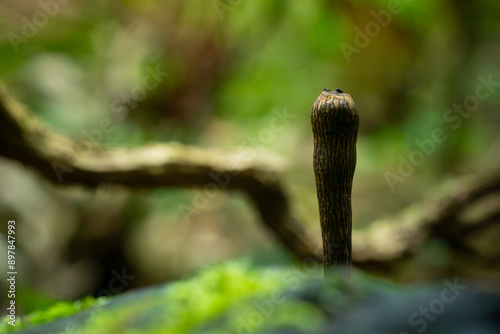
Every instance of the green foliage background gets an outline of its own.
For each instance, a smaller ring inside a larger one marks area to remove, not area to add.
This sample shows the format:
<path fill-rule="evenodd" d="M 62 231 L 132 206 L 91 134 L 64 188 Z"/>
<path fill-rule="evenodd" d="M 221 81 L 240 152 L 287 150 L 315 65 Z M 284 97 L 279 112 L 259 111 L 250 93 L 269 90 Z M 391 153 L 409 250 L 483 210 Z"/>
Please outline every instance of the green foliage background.
<path fill-rule="evenodd" d="M 369 44 L 347 57 L 342 50 L 342 42 L 356 47 L 357 29 L 364 31 L 380 12 L 388 9 L 389 1 L 373 0 L 328 1 L 324 0 L 292 1 L 277 0 L 205 1 L 72 1 L 65 3 L 6 0 L 0 4 L 0 78 L 17 97 L 58 132 L 77 141 L 85 139 L 84 132 L 97 129 L 102 118 L 111 117 L 115 130 L 103 136 L 100 148 L 136 147 L 152 141 L 177 141 L 185 144 L 231 151 L 243 146 L 256 147 L 260 155 L 268 151 L 278 154 L 287 162 L 286 177 L 295 210 L 313 234 L 319 235 L 317 206 L 311 162 L 312 140 L 309 117 L 310 107 L 323 88 L 341 88 L 355 99 L 361 120 L 353 203 L 355 227 L 364 227 L 376 218 L 395 212 L 421 197 L 442 179 L 498 166 L 500 94 L 495 91 L 453 131 L 442 117 L 446 111 L 475 93 L 479 76 L 499 82 L 499 2 L 492 0 L 465 2 L 454 0 L 400 1 L 401 13 L 391 15 L 390 22 L 369 40 Z M 5 221 L 14 217 L 25 225 L 19 230 L 20 298 L 23 312 L 31 312 L 53 297 L 70 299 L 93 292 L 103 275 L 97 260 L 73 251 L 74 235 L 90 238 L 113 231 L 122 230 L 124 244 L 109 243 L 123 251 L 127 267 L 138 277 L 131 286 L 141 286 L 177 278 L 205 264 L 248 255 L 257 264 L 291 263 L 281 246 L 258 224 L 259 220 L 245 198 L 221 193 L 187 223 L 181 206 L 192 206 L 196 190 L 165 189 L 147 193 L 107 187 L 91 192 L 74 188 L 59 188 L 48 184 L 31 171 L 3 159 L 0 168 L 4 185 L 0 190 L 0 218 Z M 413 173 L 391 191 L 386 179 L 386 172 L 396 173 L 401 160 L 419 148 L 416 141 L 427 140 L 435 127 L 445 128 L 447 138 Z M 156 67 L 170 74 L 133 107 L 129 107 L 125 119 L 118 118 L 112 106 L 139 85 Z M 269 127 L 276 111 L 294 115 L 281 131 L 274 132 L 271 140 L 262 140 L 261 131 Z M 50 3 L 54 14 L 28 39 L 23 31 L 43 9 L 41 3 Z M 19 36 L 26 39 L 18 46 L 14 41 Z M 48 276 L 63 271 L 72 275 Z M 425 273 L 413 279 L 425 279 Z"/>

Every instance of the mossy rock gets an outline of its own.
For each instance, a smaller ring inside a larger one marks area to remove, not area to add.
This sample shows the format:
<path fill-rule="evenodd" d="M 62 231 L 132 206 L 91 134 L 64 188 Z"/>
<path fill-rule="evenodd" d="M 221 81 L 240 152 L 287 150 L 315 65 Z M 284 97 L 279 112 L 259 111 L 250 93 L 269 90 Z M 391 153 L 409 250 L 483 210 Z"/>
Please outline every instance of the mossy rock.
<path fill-rule="evenodd" d="M 95 301 L 93 305 L 73 315 L 50 320 L 46 323 L 19 328 L 15 333 L 73 333 L 77 334 L 122 333 L 202 333 L 206 334 L 245 333 L 317 333 L 416 333 L 425 329 L 426 333 L 453 332 L 462 328 L 473 328 L 482 333 L 500 333 L 500 321 L 494 316 L 500 314 L 500 296 L 490 293 L 477 293 L 474 285 L 451 280 L 425 287 L 403 288 L 353 272 L 349 284 L 335 277 L 326 281 L 322 279 L 322 271 L 317 269 L 291 268 L 258 269 L 241 262 L 229 262 L 206 268 L 193 277 L 182 281 L 131 291 L 115 297 Z M 426 308 L 433 320 L 420 314 Z M 11 326 L 4 326 L 0 331 L 12 330 Z M 52 311 L 48 308 L 45 315 L 50 315 Z"/>

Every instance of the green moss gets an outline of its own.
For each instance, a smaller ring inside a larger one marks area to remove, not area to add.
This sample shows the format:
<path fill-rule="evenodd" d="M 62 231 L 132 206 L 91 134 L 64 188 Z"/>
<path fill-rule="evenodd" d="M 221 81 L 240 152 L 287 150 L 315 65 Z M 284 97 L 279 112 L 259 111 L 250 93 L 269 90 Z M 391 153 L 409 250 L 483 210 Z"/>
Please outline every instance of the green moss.
<path fill-rule="evenodd" d="M 229 311 L 238 308 L 250 299 L 264 298 L 273 292 L 278 292 L 284 289 L 279 270 L 264 271 L 252 270 L 243 262 L 228 262 L 223 264 L 204 269 L 195 277 L 169 285 L 163 292 L 158 294 L 153 298 L 148 297 L 141 301 L 109 312 L 103 312 L 85 326 L 81 333 L 108 333 L 112 332 L 133 333 L 192 333 Z"/>
<path fill-rule="evenodd" d="M 59 318 L 65 317 L 76 313 L 88 308 L 105 303 L 106 298 L 102 297 L 97 299 L 90 296 L 74 302 L 65 301 L 57 302 L 45 310 L 41 310 L 33 312 L 28 315 L 21 317 L 15 319 L 15 326 L 9 325 L 8 322 L 12 320 L 7 317 L 3 318 L 0 324 L 0 333 L 8 333 L 17 331 L 29 327 L 49 322 Z"/>
<path fill-rule="evenodd" d="M 316 272 L 316 268 L 308 271 L 297 268 L 271 269 L 256 269 L 241 261 L 231 261 L 203 269 L 196 276 L 160 287 L 136 291 L 112 298 L 105 307 L 96 307 L 83 327 L 72 331 L 76 334 L 125 333 L 169 333 L 173 334 L 190 333 L 230 333 L 250 331 L 256 333 L 274 326 L 287 325 L 307 330 L 317 328 L 323 320 L 322 312 L 313 305 L 296 298 L 291 298 L 291 293 L 298 290 L 309 278 L 322 274 Z M 42 312 L 36 312 L 28 316 L 30 324 L 41 323 L 71 314 L 93 304 L 95 300 L 90 299 L 79 303 L 60 303 Z"/>

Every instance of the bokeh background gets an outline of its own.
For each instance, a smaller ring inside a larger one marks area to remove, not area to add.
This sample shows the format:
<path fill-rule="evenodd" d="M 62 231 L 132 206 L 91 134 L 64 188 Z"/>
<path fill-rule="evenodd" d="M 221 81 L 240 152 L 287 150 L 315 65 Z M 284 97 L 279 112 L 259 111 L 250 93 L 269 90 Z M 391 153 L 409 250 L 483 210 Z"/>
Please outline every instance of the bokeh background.
<path fill-rule="evenodd" d="M 285 181 L 296 212 L 312 235 L 320 236 L 312 160 L 311 106 L 323 88 L 341 88 L 352 96 L 361 115 L 357 165 L 353 194 L 354 227 L 368 226 L 374 219 L 397 213 L 443 181 L 467 173 L 496 169 L 499 165 L 500 140 L 499 85 L 453 129 L 444 117 L 449 109 L 475 94 L 481 78 L 500 83 L 500 2 L 492 0 L 469 2 L 454 0 L 391 1 L 367 0 L 333 1 L 319 0 L 297 1 L 274 0 L 94 1 L 24 1 L 4 0 L 0 3 L 0 77 L 9 91 L 60 134 L 79 142 L 106 117 L 113 118 L 114 130 L 104 135 L 99 148 L 133 148 L 152 142 L 177 142 L 203 148 L 217 148 L 231 152 L 243 146 L 279 156 L 285 163 Z M 263 225 L 247 198 L 236 192 L 222 192 L 187 223 L 183 207 L 192 207 L 195 189 L 165 189 L 143 192 L 105 185 L 92 192 L 79 187 L 54 186 L 18 162 L 0 158 L 0 221 L 17 220 L 18 297 L 26 313 L 53 299 L 72 299 L 95 293 L 106 287 L 115 270 L 135 276 L 126 289 L 177 279 L 205 265 L 227 259 L 246 257 L 259 264 L 288 264 L 294 260 Z M 387 172 L 397 174 L 401 161 L 420 148 L 416 142 L 429 139 L 434 128 L 443 128 L 447 139 L 436 146 L 404 181 L 389 185 Z M 259 137 L 278 112 L 290 115 L 288 121 L 268 138 Z M 168 73 L 143 95 L 134 94 L 152 72 Z M 413 281 L 425 279 L 425 273 L 412 277 Z M 2 223 L 0 232 L 6 232 L 6 223 Z M 6 273 L 6 260 L 0 266 Z"/>

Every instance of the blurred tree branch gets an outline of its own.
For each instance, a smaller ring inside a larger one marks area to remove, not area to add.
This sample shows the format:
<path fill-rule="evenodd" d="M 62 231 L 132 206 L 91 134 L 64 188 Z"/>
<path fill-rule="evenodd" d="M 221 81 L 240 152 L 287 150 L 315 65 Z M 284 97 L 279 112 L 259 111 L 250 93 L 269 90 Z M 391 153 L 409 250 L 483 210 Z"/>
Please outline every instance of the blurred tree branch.
<path fill-rule="evenodd" d="M 135 149 L 89 150 L 84 152 L 76 143 L 51 131 L 7 93 L 6 89 L 2 87 L 0 93 L 0 155 L 18 161 L 37 170 L 48 180 L 57 185 L 72 185 L 76 184 L 91 188 L 95 188 L 101 184 L 115 184 L 137 189 L 152 189 L 162 187 L 201 187 L 217 183 L 221 190 L 240 190 L 246 193 L 256 206 L 264 223 L 289 250 L 293 254 L 300 258 L 313 256 L 314 243 L 298 220 L 292 215 L 289 200 L 282 182 L 282 176 L 276 159 L 260 157 L 248 159 L 248 152 L 233 154 L 212 150 L 206 150 L 183 146 L 177 143 L 149 145 Z"/>
<path fill-rule="evenodd" d="M 368 228 L 353 234 L 353 262 L 362 263 L 367 266 L 384 264 L 384 267 L 391 267 L 390 263 L 409 257 L 413 254 L 427 241 L 431 239 L 440 239 L 446 242 L 452 251 L 459 256 L 466 256 L 479 263 L 488 264 L 499 260 L 500 250 L 498 246 L 485 252 L 473 245 L 474 238 L 494 227 L 498 228 L 500 220 L 500 206 L 497 201 L 500 194 L 500 174 L 497 170 L 479 175 L 467 175 L 446 181 L 434 188 L 420 201 L 415 203 L 396 215 L 375 221 Z"/>
<path fill-rule="evenodd" d="M 263 222 L 285 246 L 290 252 L 300 259 L 311 257 L 320 260 L 321 244 L 310 237 L 301 223 L 293 215 L 277 161 L 269 157 L 257 157 L 249 159 L 247 153 L 230 154 L 218 151 L 187 147 L 175 143 L 149 145 L 135 149 L 91 150 L 79 154 L 78 144 L 53 132 L 32 115 L 0 86 L 0 155 L 20 162 L 37 170 L 48 180 L 57 185 L 81 185 L 92 189 L 102 184 L 116 184 L 135 189 L 152 189 L 162 187 L 201 187 L 215 183 L 223 190 L 240 190 L 247 194 L 258 210 Z M 456 251 L 482 261 L 497 261 L 499 256 L 497 248 L 489 258 L 471 244 L 469 238 L 471 234 L 483 232 L 489 228 L 498 226 L 500 211 L 498 204 L 487 215 L 476 217 L 473 222 L 464 220 L 464 212 L 489 196 L 500 191 L 500 173 L 488 173 L 483 176 L 466 176 L 446 182 L 432 190 L 423 200 L 412 205 L 394 216 L 375 221 L 366 229 L 353 231 L 353 264 L 366 269 L 373 267 L 391 269 L 396 261 L 404 260 L 413 254 L 429 239 L 439 238 L 445 241 Z"/>

